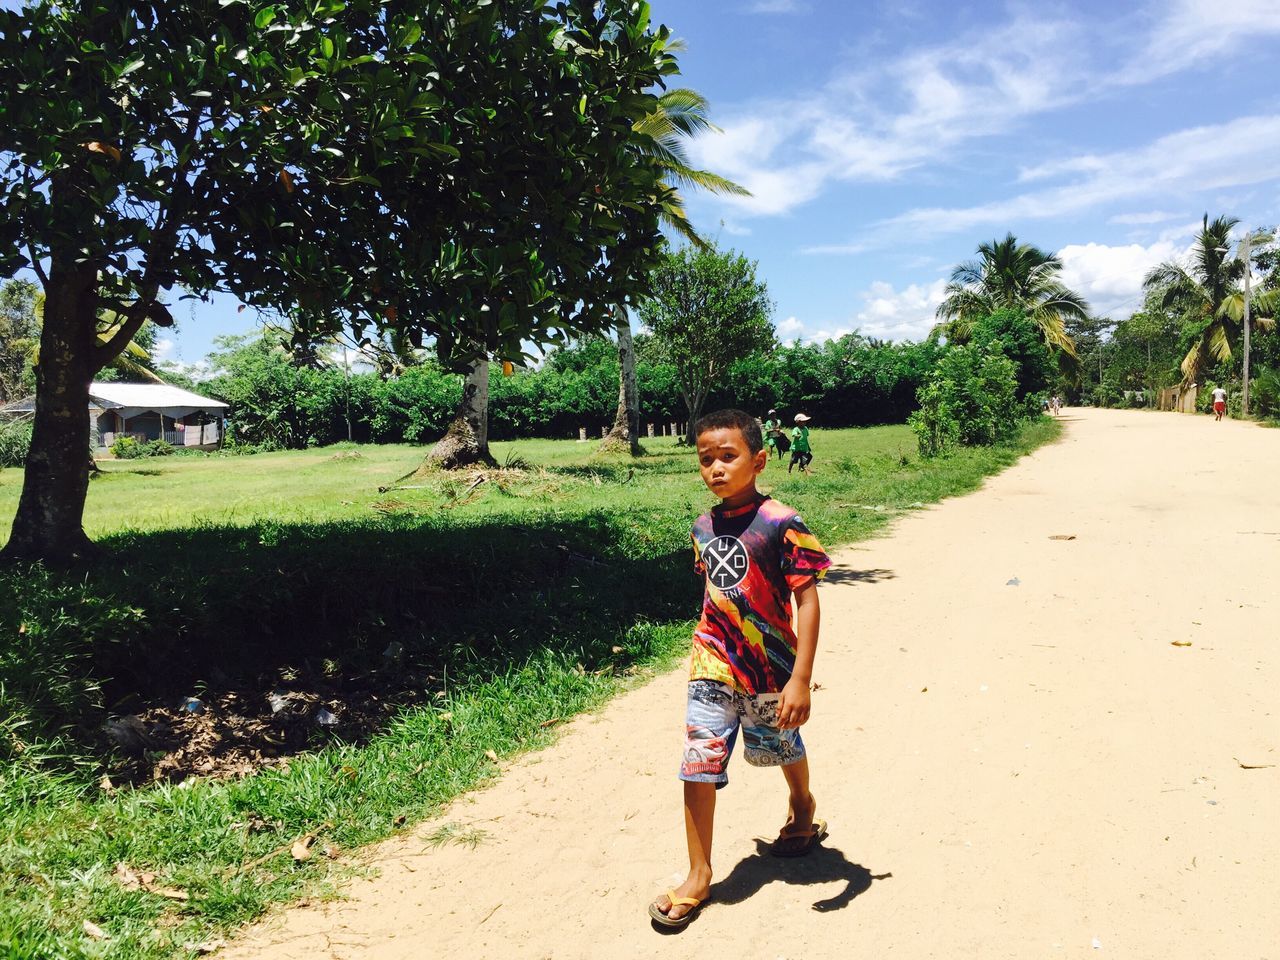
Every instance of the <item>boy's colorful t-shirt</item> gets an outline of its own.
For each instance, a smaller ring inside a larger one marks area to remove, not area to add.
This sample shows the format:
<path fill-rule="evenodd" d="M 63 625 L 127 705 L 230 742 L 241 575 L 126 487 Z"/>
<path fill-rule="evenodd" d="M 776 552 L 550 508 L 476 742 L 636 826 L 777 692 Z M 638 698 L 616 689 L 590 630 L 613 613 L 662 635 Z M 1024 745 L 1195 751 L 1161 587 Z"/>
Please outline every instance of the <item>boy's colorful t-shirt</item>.
<path fill-rule="evenodd" d="M 832 563 L 817 540 L 794 510 L 764 496 L 755 502 L 728 512 L 718 507 L 698 518 L 692 529 L 696 570 L 705 576 L 705 591 L 701 619 L 695 629 L 690 679 L 715 680 L 749 694 L 781 692 L 794 668 L 797 639 L 791 624 L 793 590 L 823 576 Z"/>

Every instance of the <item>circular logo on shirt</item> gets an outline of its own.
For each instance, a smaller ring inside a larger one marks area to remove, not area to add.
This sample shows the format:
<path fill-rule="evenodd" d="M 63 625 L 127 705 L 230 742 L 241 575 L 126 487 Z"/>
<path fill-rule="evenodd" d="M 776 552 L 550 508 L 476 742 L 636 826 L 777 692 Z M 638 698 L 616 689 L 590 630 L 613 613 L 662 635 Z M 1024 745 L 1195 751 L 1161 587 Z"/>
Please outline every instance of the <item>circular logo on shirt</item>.
<path fill-rule="evenodd" d="M 718 536 L 705 547 L 704 555 L 708 580 L 720 590 L 728 590 L 740 584 L 747 574 L 750 564 L 747 550 L 740 540 L 732 536 Z"/>

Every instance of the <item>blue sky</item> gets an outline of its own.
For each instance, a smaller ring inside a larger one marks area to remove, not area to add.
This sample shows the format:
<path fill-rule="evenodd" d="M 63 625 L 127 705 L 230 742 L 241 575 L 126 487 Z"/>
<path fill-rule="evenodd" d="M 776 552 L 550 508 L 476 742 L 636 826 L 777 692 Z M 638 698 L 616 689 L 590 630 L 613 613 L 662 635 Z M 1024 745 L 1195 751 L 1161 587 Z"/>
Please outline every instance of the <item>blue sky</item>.
<path fill-rule="evenodd" d="M 652 0 L 653 15 L 687 41 L 679 82 L 707 94 L 723 134 L 703 136 L 693 147 L 696 163 L 744 183 L 755 195 L 747 201 L 691 195 L 690 212 L 698 228 L 756 259 L 777 305 L 776 320 L 784 338 L 821 338 L 855 330 L 886 339 L 918 339 L 926 333 L 950 267 L 972 256 L 977 243 L 1013 231 L 1018 237 L 1061 253 L 1067 279 L 1100 311 L 1123 317 L 1139 302 L 1141 277 L 1152 264 L 1184 255 L 1203 212 L 1233 214 L 1250 226 L 1280 222 L 1280 0 L 1159 0 L 1149 3 L 977 3 L 951 0 Z M 171 358 L 191 363 L 208 352 L 213 335 L 251 328 L 254 318 L 226 300 L 179 310 L 180 334 L 164 348 Z"/>

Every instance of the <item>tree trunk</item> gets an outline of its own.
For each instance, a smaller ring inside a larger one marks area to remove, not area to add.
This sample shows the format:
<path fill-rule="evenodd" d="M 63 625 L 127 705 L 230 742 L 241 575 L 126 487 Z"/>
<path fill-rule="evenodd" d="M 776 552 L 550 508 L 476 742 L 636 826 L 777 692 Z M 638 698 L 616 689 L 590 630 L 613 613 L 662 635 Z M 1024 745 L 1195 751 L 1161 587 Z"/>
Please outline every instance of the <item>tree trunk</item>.
<path fill-rule="evenodd" d="M 475 364 L 464 382 L 462 397 L 457 414 L 444 435 L 427 456 L 427 464 L 447 469 L 455 469 L 480 463 L 491 466 L 496 464 L 489 451 L 487 440 L 487 429 L 489 382 L 489 361 L 485 358 Z"/>
<path fill-rule="evenodd" d="M 20 500 L 9 540 L 2 555 L 5 559 L 41 560 L 55 564 L 69 564 L 87 556 L 93 548 L 81 525 L 89 478 L 89 387 L 96 369 L 96 274 L 92 266 L 53 262 L 50 271 L 37 372 L 36 412 Z"/>
<path fill-rule="evenodd" d="M 630 323 L 625 308 L 620 306 L 617 311 L 620 319 L 616 327 L 620 365 L 620 377 L 619 396 L 614 425 L 601 444 L 601 450 L 626 449 L 633 455 L 640 455 L 642 451 L 640 444 L 640 424 L 635 352 Z"/>
<path fill-rule="evenodd" d="M 688 421 L 686 425 L 685 441 L 688 446 L 696 447 L 695 425 L 700 416 L 706 400 L 706 393 L 704 389 L 691 398 L 686 395 L 685 399 L 688 410 Z"/>

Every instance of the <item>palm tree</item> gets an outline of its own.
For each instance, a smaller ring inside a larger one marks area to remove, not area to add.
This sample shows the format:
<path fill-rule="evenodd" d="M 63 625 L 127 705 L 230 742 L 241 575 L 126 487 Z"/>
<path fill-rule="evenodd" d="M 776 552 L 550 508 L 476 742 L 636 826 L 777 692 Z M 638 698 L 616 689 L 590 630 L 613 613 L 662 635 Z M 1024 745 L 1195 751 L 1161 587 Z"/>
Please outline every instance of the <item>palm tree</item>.
<path fill-rule="evenodd" d="M 1030 244 L 1021 243 L 1010 233 L 1003 239 L 980 244 L 977 249 L 978 259 L 961 264 L 954 269 L 945 291 L 946 296 L 935 312 L 940 322 L 934 327 L 933 336 L 943 335 L 951 342 L 964 343 L 971 336 L 974 323 L 1003 308 L 1023 311 L 1040 329 L 1048 345 L 1074 359 L 1076 346 L 1064 327 L 1068 320 L 1085 320 L 1090 313 L 1087 302 L 1058 279 L 1063 266 L 1059 258 Z"/>
<path fill-rule="evenodd" d="M 713 193 L 749 196 L 749 191 L 724 177 L 691 166 L 686 149 L 687 142 L 704 131 L 719 131 L 708 119 L 708 101 L 700 94 L 684 87 L 666 92 L 659 99 L 657 108 L 632 128 L 645 136 L 641 148 L 644 156 L 657 166 L 667 187 L 661 202 L 660 216 L 664 225 L 697 247 L 705 247 L 706 243 L 686 217 L 681 188 L 703 189 Z M 620 365 L 619 399 L 614 425 L 601 444 L 602 449 L 625 447 L 634 455 L 639 453 L 639 407 L 633 339 L 626 307 L 620 304 L 616 312 L 616 328 Z"/>
<path fill-rule="evenodd" d="M 1241 330 L 1244 308 L 1242 282 L 1246 263 L 1230 254 L 1230 234 L 1239 221 L 1235 217 L 1220 216 L 1209 222 L 1206 212 L 1192 249 L 1188 267 L 1170 260 L 1153 268 L 1144 279 L 1145 289 L 1162 291 L 1159 304 L 1166 309 L 1178 309 L 1198 327 L 1198 334 L 1181 363 L 1184 387 L 1199 380 L 1209 365 L 1209 357 L 1219 362 L 1229 362 L 1232 357 L 1231 338 Z M 1275 290 L 1256 296 L 1251 305 L 1263 312 L 1269 312 L 1277 307 Z M 1255 316 L 1255 322 L 1270 327 L 1275 321 Z"/>

